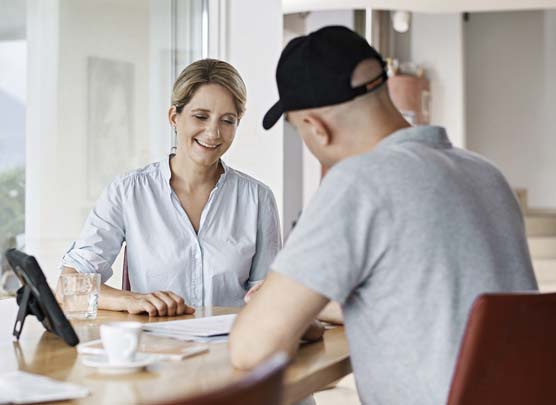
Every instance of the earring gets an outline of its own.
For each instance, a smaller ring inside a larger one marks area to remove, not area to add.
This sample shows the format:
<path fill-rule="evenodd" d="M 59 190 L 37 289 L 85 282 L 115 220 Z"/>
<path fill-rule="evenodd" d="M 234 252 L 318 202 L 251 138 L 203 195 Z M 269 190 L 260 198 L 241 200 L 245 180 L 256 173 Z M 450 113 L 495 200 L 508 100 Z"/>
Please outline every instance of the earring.
<path fill-rule="evenodd" d="M 171 149 L 171 154 L 176 154 L 177 148 L 177 130 L 175 126 L 173 126 L 173 137 Z"/>

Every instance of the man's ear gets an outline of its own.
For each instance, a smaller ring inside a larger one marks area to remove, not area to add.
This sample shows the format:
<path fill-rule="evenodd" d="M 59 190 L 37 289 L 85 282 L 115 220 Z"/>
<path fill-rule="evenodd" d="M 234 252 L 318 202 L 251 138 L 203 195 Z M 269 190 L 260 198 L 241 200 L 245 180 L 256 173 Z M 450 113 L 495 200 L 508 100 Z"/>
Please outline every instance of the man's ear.
<path fill-rule="evenodd" d="M 322 146 L 328 145 L 332 142 L 331 132 L 326 124 L 319 116 L 312 114 L 308 114 L 303 118 L 303 122 L 309 127 L 309 134 L 312 136 L 314 141 Z"/>
<path fill-rule="evenodd" d="M 168 117 L 170 125 L 175 128 L 176 126 L 177 111 L 175 106 L 171 106 L 169 109 L 168 113 Z"/>

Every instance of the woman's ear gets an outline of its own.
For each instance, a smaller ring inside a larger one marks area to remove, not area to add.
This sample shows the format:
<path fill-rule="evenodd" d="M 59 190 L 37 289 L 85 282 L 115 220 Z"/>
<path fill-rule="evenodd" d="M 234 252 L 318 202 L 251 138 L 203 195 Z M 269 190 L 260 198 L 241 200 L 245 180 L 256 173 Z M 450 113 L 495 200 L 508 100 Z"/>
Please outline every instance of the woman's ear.
<path fill-rule="evenodd" d="M 172 105 L 169 109 L 168 113 L 168 117 L 170 125 L 175 128 L 176 126 L 177 111 L 175 106 Z"/>
<path fill-rule="evenodd" d="M 332 140 L 331 132 L 326 124 L 319 116 L 312 114 L 307 114 L 303 119 L 304 123 L 308 126 L 308 134 L 313 137 L 314 142 L 315 142 L 322 146 L 326 146 L 330 144 Z"/>

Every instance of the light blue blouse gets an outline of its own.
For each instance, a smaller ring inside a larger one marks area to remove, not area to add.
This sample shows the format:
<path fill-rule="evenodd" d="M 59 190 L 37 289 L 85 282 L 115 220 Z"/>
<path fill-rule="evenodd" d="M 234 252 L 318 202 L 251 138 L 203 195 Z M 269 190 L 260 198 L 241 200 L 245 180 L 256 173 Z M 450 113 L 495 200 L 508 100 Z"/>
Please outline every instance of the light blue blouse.
<path fill-rule="evenodd" d="M 211 193 L 201 216 L 199 230 L 197 234 L 169 183 L 171 175 L 168 156 L 160 162 L 155 163 L 117 178 L 106 188 L 88 217 L 79 239 L 74 242 L 60 263 L 84 273 L 100 273 L 103 283 L 113 275 L 112 265 L 125 240 L 127 247 L 128 268 L 131 290 L 137 292 L 172 291 L 184 298 L 190 306 L 239 306 L 243 304 L 243 296 L 253 283 L 264 278 L 274 257 L 281 247 L 281 239 L 277 207 L 272 191 L 264 184 L 223 164 L 224 172 Z"/>

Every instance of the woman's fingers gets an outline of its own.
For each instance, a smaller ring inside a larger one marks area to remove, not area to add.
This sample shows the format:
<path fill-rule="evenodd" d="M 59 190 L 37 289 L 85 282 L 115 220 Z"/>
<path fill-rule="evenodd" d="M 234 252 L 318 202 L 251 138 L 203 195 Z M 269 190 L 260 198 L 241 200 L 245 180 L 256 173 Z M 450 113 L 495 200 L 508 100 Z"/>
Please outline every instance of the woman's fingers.
<path fill-rule="evenodd" d="M 177 306 L 176 315 L 191 314 L 195 312 L 194 308 L 187 305 L 185 303 L 184 299 L 178 295 L 170 291 L 168 291 L 164 292 L 174 299 L 173 300 L 177 303 Z"/>
<path fill-rule="evenodd" d="M 162 301 L 165 305 L 165 312 L 166 316 L 174 316 L 177 314 L 178 304 L 177 300 L 166 292 L 158 291 L 159 292 L 154 292 L 153 295 Z"/>
<path fill-rule="evenodd" d="M 187 314 L 193 314 L 195 309 L 186 305 L 184 299 L 173 292 L 167 291 L 156 291 L 148 294 L 133 293 L 128 299 L 127 309 L 128 308 L 128 313 L 135 314 L 146 312 L 151 316 L 177 316 Z"/>
<path fill-rule="evenodd" d="M 150 316 L 157 316 L 157 311 L 156 307 L 147 300 L 148 299 L 137 297 L 132 297 L 131 302 L 128 302 L 127 309 L 130 314 L 138 314 L 146 312 Z"/>
<path fill-rule="evenodd" d="M 168 309 L 166 303 L 155 295 L 154 293 L 151 293 L 146 295 L 146 299 L 153 305 L 156 307 L 158 316 L 166 316 Z"/>

